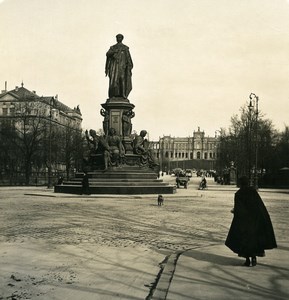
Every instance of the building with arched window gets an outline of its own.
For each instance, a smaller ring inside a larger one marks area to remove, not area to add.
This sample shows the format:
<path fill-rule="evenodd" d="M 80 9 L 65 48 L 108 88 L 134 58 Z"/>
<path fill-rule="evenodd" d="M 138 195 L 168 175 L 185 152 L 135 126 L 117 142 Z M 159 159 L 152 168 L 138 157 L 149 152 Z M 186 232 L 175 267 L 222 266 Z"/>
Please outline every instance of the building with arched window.
<path fill-rule="evenodd" d="M 198 130 L 193 132 L 193 137 L 178 137 L 164 136 L 159 139 L 159 145 L 156 152 L 154 149 L 155 156 L 159 158 L 160 163 L 160 167 L 164 170 L 171 170 L 174 168 L 179 167 L 184 169 L 188 168 L 189 169 L 193 168 L 200 169 L 215 169 L 215 165 L 217 156 L 217 151 L 218 139 L 216 136 L 214 137 L 205 136 L 205 132 L 200 130 L 198 127 Z M 151 142 L 155 144 L 157 142 Z"/>

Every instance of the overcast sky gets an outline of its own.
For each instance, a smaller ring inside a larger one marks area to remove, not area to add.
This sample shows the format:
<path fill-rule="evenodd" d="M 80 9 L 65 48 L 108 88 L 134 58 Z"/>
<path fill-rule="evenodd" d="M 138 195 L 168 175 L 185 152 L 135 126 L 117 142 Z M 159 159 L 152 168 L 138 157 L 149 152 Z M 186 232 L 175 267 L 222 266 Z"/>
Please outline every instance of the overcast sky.
<path fill-rule="evenodd" d="M 186 137 L 191 135 L 199 126 L 207 135 L 214 136 L 216 130 L 229 127 L 231 115 L 239 113 L 239 109 L 248 102 L 250 93 L 258 94 L 260 110 L 271 120 L 277 129 L 282 130 L 289 122 L 289 1 L 283 0 L 105 0 L 0 0 L 0 27 L 1 31 L 0 46 L 0 90 L 4 89 L 7 80 L 9 90 L 21 85 L 22 79 L 27 90 L 35 90 L 39 96 L 53 96 L 58 94 L 59 100 L 73 108 L 79 104 L 82 113 L 84 129 L 98 129 L 102 127 L 101 105 L 108 97 L 108 79 L 104 73 L 106 53 L 110 46 L 116 43 L 115 37 L 119 32 L 124 35 L 123 43 L 129 47 L 134 64 L 132 81 L 133 89 L 129 96 L 129 101 L 135 105 L 135 117 L 132 121 L 134 130 L 147 129 L 151 140 L 166 135 Z"/>

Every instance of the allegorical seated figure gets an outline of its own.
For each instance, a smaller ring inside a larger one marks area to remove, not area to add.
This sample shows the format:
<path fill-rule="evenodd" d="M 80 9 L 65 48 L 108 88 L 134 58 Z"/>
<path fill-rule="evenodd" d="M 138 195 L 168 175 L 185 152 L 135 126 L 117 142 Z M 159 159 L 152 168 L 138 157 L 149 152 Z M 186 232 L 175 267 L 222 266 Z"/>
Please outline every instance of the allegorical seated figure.
<path fill-rule="evenodd" d="M 99 135 L 97 135 L 96 131 L 92 129 L 90 129 L 89 132 L 89 134 L 87 130 L 85 132 L 86 139 L 87 139 L 90 151 L 93 154 L 102 154 L 104 151 L 109 149 L 107 144 L 103 136 Z"/>
<path fill-rule="evenodd" d="M 89 132 L 86 130 L 85 134 L 89 145 L 90 155 L 89 153 L 90 159 L 90 163 L 92 158 L 100 154 L 104 162 L 104 169 L 107 170 L 109 166 L 118 166 L 122 163 L 122 159 L 124 155 L 124 148 L 122 144 L 121 138 L 116 134 L 116 130 L 113 128 L 108 129 L 108 135 L 106 136 L 97 135 L 96 131 L 91 129 Z M 85 160 L 89 163 L 89 159 Z M 95 162 L 95 157 L 94 160 Z"/>
<path fill-rule="evenodd" d="M 147 131 L 146 130 L 142 130 L 140 133 L 140 135 L 136 135 L 136 136 L 133 141 L 133 150 L 135 154 L 141 155 L 141 163 L 142 165 L 146 165 L 153 168 L 157 166 L 158 166 L 153 156 L 151 149 L 149 149 L 149 142 L 145 137 L 147 133 Z"/>
<path fill-rule="evenodd" d="M 105 169 L 106 169 L 110 166 L 118 166 L 122 163 L 122 159 L 124 156 L 124 149 L 120 136 L 116 135 L 116 130 L 113 128 L 109 128 L 108 133 L 106 137 L 106 142 L 108 146 L 104 154 L 105 158 Z"/>
<path fill-rule="evenodd" d="M 90 165 L 91 168 L 91 166 L 96 164 L 96 166 L 101 167 L 102 164 L 103 166 L 103 160 L 105 160 L 105 155 L 103 154 L 107 151 L 109 151 L 109 147 L 104 137 L 100 135 L 97 135 L 96 131 L 90 128 L 89 133 L 86 129 L 85 133 L 86 139 L 88 143 L 89 153 L 85 155 L 85 156 L 84 160 L 86 165 Z M 101 156 L 98 158 L 96 157 Z"/>

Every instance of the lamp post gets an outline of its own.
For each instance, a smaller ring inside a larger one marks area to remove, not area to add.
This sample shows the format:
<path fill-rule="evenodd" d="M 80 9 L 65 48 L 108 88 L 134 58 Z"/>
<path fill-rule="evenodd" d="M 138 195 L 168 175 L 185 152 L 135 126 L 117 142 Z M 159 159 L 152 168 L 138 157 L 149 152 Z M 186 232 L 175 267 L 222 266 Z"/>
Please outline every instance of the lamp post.
<path fill-rule="evenodd" d="M 258 122 L 259 110 L 258 105 L 259 97 L 253 93 L 251 93 L 249 97 L 250 99 L 249 106 L 248 106 L 250 113 L 250 135 L 251 133 L 252 121 L 251 117 L 251 113 L 253 110 L 255 117 L 255 126 L 254 130 L 255 136 L 254 141 L 255 155 L 254 160 L 255 158 L 254 173 L 253 184 L 256 189 L 258 189 L 258 143 Z"/>
<path fill-rule="evenodd" d="M 48 155 L 48 184 L 47 188 L 50 188 L 51 186 L 51 136 L 52 126 L 51 122 L 52 116 L 51 104 L 50 102 L 49 119 L 49 147 L 48 152 L 49 150 Z"/>
<path fill-rule="evenodd" d="M 52 107 L 54 103 L 54 98 L 51 98 L 50 102 L 49 103 L 49 147 L 48 152 L 49 150 L 48 157 L 48 183 L 47 188 L 51 188 L 52 184 L 51 180 L 52 178 L 52 111 L 53 111 Z"/>

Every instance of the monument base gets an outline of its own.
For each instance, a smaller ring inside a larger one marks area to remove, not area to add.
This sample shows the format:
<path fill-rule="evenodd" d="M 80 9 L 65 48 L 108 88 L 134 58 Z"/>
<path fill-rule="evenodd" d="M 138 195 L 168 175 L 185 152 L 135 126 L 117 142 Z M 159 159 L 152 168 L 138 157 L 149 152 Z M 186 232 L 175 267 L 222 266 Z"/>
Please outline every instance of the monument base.
<path fill-rule="evenodd" d="M 172 194 L 176 192 L 176 186 L 165 183 L 161 179 L 157 179 L 156 173 L 147 168 L 131 167 L 126 166 L 121 168 L 114 168 L 112 167 L 105 171 L 99 170 L 88 172 L 89 182 L 89 190 L 90 194 L 155 194 Z M 62 185 L 56 185 L 54 188 L 55 193 L 59 193 L 82 194 L 82 181 L 83 173 L 77 173 L 74 179 L 63 183 Z"/>

